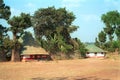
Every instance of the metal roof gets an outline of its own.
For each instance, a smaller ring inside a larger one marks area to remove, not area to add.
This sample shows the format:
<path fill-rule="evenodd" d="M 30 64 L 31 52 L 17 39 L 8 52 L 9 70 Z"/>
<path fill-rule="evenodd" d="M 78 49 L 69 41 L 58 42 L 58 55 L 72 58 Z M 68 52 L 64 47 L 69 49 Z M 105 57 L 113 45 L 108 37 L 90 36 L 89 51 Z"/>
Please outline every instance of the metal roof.
<path fill-rule="evenodd" d="M 88 49 L 87 53 L 88 52 L 107 52 L 102 49 L 98 47 L 93 44 L 88 44 L 86 47 L 86 49 Z"/>

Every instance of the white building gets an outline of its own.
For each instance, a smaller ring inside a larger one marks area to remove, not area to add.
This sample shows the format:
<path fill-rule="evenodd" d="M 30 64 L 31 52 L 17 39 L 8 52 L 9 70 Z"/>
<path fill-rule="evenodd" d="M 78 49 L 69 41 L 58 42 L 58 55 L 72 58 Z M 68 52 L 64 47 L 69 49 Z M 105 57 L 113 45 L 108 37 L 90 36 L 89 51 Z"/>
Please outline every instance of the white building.
<path fill-rule="evenodd" d="M 105 51 L 98 47 L 93 44 L 90 44 L 85 47 L 88 49 L 88 50 L 86 54 L 86 57 L 91 57 L 89 58 L 93 57 L 98 58 L 105 57 L 106 51 Z"/>

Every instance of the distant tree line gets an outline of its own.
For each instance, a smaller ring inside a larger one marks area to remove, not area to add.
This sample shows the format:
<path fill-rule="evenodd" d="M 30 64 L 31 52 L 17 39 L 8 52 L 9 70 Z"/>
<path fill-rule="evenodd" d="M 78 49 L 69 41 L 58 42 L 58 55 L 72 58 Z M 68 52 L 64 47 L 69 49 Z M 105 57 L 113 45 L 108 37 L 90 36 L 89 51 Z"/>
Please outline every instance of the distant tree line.
<path fill-rule="evenodd" d="M 51 56 L 58 55 L 60 56 L 60 58 L 64 57 L 65 59 L 68 58 L 72 58 L 72 56 L 79 55 L 78 57 L 84 56 L 84 54 L 86 51 L 84 44 L 77 38 L 72 38 L 70 34 L 75 31 L 77 30 L 78 26 L 72 25 L 72 23 L 75 19 L 75 15 L 71 12 L 67 11 L 65 8 L 61 8 L 57 9 L 54 7 L 43 8 L 36 10 L 33 16 L 30 16 L 30 14 L 22 13 L 18 16 L 13 16 L 11 19 L 10 16 L 11 14 L 10 7 L 5 5 L 3 1 L 4 0 L 0 0 L 0 19 L 4 19 L 10 26 L 11 27 L 6 27 L 1 24 L 0 25 L 0 59 L 5 59 L 5 55 L 9 52 L 11 52 L 11 61 L 20 61 L 20 49 L 22 45 L 23 47 L 23 43 L 20 43 L 19 40 L 25 32 L 25 28 L 26 29 L 30 27 L 33 27 L 34 29 L 35 38 L 41 47 L 42 47 L 49 52 Z M 13 36 L 13 38 L 11 39 L 7 32 L 9 31 L 12 32 Z"/>
<path fill-rule="evenodd" d="M 116 50 L 120 52 L 120 13 L 117 11 L 111 11 L 107 12 L 107 13 L 102 15 L 101 19 L 105 25 L 105 26 L 102 31 L 98 34 L 98 36 L 95 41 L 96 41 L 95 44 L 100 47 L 106 50 L 111 52 L 115 52 Z"/>

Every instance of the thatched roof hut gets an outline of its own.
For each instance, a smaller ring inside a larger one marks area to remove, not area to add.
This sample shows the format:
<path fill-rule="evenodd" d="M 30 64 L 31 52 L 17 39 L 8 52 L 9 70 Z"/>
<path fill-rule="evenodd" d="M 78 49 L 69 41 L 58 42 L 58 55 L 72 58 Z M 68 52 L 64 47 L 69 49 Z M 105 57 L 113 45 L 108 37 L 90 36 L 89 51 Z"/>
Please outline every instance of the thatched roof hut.
<path fill-rule="evenodd" d="M 46 51 L 42 48 L 41 47 L 29 46 L 24 46 L 24 50 L 22 51 L 21 55 L 38 55 L 42 54 L 49 55 L 47 51 Z"/>
<path fill-rule="evenodd" d="M 27 31 L 21 40 L 22 44 L 23 44 L 23 48 L 21 50 L 21 57 L 22 61 L 33 60 L 41 60 L 50 58 L 50 55 L 49 54 L 46 50 L 39 46 L 39 45 L 35 39 L 33 38 L 31 33 L 28 32 Z"/>
<path fill-rule="evenodd" d="M 44 49 L 40 47 L 30 46 L 24 46 L 24 50 L 22 50 L 21 56 L 21 60 L 24 61 L 33 61 L 46 60 L 51 60 L 51 58 L 48 52 L 44 50 Z"/>

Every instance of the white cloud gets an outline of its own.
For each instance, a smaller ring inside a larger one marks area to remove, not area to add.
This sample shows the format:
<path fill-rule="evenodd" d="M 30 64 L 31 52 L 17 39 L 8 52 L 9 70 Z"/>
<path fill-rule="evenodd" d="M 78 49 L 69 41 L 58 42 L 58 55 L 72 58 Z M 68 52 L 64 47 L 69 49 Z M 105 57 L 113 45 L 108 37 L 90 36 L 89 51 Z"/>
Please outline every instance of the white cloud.
<path fill-rule="evenodd" d="M 11 8 L 11 10 L 12 16 L 16 16 L 20 15 L 21 11 L 17 9 L 13 8 Z"/>
<path fill-rule="evenodd" d="M 99 16 L 94 14 L 83 14 L 79 16 L 83 19 L 81 20 L 84 20 L 86 22 L 90 22 L 93 21 L 91 22 L 96 21 L 100 20 Z"/>
<path fill-rule="evenodd" d="M 75 8 L 81 6 L 81 3 L 87 1 L 85 0 L 62 0 L 62 6 L 64 7 L 71 8 Z"/>
<path fill-rule="evenodd" d="M 35 4 L 29 2 L 29 4 L 28 2 L 25 6 L 29 8 L 34 8 L 35 6 Z"/>

